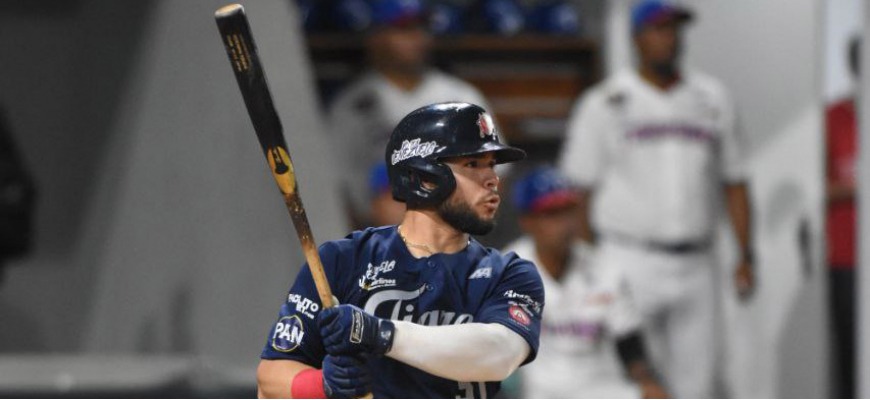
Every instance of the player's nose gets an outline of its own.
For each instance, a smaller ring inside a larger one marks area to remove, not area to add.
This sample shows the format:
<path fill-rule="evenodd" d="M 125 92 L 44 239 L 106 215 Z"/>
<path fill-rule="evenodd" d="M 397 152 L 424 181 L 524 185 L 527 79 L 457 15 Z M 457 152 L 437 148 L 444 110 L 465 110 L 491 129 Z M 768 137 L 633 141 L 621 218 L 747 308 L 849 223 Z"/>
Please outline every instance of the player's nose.
<path fill-rule="evenodd" d="M 484 187 L 492 191 L 497 191 L 498 186 L 500 178 L 499 177 L 493 168 L 488 168 L 484 175 Z"/>

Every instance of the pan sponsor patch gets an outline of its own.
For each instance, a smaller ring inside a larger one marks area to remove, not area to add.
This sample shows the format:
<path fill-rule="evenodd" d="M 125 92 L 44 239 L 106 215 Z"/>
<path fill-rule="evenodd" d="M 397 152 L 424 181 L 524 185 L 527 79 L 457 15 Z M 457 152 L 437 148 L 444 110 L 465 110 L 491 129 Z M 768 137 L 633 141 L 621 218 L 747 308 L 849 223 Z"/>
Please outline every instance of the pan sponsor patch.
<path fill-rule="evenodd" d="M 304 327 L 299 316 L 295 315 L 294 316 L 284 317 L 277 322 L 272 336 L 271 345 L 276 351 L 288 353 L 296 349 L 301 343 L 304 337 Z"/>

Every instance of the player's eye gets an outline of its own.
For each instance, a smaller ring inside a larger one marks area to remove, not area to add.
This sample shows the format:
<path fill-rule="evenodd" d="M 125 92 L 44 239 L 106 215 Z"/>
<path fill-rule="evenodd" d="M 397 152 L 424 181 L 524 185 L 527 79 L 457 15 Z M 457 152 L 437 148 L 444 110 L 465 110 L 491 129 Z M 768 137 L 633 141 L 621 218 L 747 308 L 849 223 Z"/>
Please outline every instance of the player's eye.
<path fill-rule="evenodd" d="M 470 161 L 466 162 L 465 166 L 471 168 L 476 168 L 479 166 L 479 162 L 476 160 L 468 160 Z"/>

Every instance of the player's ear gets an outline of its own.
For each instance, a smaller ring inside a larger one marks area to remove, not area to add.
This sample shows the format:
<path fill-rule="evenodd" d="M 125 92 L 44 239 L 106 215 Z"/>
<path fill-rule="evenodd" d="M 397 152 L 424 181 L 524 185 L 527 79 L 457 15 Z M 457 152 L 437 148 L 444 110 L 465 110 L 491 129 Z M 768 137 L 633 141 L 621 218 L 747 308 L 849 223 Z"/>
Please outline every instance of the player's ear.
<path fill-rule="evenodd" d="M 437 184 L 433 182 L 423 179 L 421 181 L 421 185 L 424 189 L 429 190 L 434 190 L 437 188 Z"/>

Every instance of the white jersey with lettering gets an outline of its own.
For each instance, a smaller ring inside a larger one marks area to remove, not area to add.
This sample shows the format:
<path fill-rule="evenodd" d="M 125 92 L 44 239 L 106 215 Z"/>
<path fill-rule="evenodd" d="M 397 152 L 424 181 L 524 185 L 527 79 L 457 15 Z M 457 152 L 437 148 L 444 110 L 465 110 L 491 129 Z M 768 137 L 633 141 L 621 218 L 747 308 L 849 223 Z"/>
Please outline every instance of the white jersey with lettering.
<path fill-rule="evenodd" d="M 711 236 L 715 223 L 716 196 L 721 192 L 723 182 L 737 182 L 745 179 L 742 141 L 735 127 L 735 113 L 726 89 L 714 79 L 696 72 L 687 72 L 675 86 L 664 91 L 643 80 L 636 71 L 627 69 L 616 74 L 593 88 L 576 104 L 569 122 L 565 146 L 560 161 L 561 171 L 581 185 L 595 188 L 592 212 L 592 223 L 599 232 L 626 235 L 638 240 L 662 242 L 679 242 L 705 240 Z"/>
<path fill-rule="evenodd" d="M 535 363 L 527 365 L 520 369 L 524 398 L 639 398 L 640 392 L 637 386 L 627 378 L 618 357 L 614 339 L 639 329 L 640 318 L 628 293 L 626 284 L 618 269 L 601 269 L 593 262 L 594 248 L 580 242 L 574 247 L 570 264 L 558 282 L 540 263 L 531 238 L 523 237 L 508 246 L 504 251 L 513 252 L 535 264 L 541 277 L 547 299 L 547 305 L 542 320 L 539 352 Z"/>

